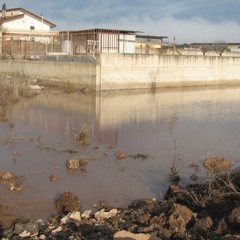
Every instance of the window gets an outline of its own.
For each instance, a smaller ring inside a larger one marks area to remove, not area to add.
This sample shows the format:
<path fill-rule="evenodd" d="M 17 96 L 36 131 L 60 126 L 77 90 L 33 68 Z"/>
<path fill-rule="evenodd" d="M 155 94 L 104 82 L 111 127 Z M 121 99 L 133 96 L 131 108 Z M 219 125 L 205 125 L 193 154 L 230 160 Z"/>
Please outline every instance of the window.
<path fill-rule="evenodd" d="M 35 26 L 30 26 L 30 30 L 35 30 Z"/>

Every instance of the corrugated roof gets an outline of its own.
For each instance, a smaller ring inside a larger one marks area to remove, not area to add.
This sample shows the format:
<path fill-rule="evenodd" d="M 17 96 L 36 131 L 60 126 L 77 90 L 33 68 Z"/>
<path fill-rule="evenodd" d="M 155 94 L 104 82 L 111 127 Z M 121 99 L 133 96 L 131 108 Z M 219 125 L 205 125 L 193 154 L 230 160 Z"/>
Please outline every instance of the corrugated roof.
<path fill-rule="evenodd" d="M 145 38 L 156 39 L 160 39 L 169 38 L 166 36 L 160 36 L 146 35 L 136 35 L 136 38 Z"/>
<path fill-rule="evenodd" d="M 93 28 L 95 29 L 90 29 L 78 30 L 62 31 L 60 32 L 67 33 L 67 32 L 74 33 L 85 33 L 89 32 L 100 33 L 117 33 L 132 34 L 136 34 L 140 32 L 140 31 L 127 30 L 113 29 L 97 28 Z"/>

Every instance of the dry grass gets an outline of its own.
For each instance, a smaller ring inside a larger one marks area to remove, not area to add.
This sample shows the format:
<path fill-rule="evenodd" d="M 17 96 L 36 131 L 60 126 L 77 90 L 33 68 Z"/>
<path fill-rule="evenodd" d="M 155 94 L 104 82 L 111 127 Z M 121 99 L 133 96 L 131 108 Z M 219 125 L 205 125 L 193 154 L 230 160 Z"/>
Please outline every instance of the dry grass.
<path fill-rule="evenodd" d="M 13 103 L 18 101 L 21 97 L 29 97 L 34 95 L 35 93 L 29 88 L 30 84 L 29 80 L 21 78 L 16 78 L 8 76 L 1 76 L 0 79 L 0 90 L 1 88 L 0 95 L 0 121 L 4 121 L 7 120 L 6 113 L 7 115 L 7 109 L 9 105 Z"/>

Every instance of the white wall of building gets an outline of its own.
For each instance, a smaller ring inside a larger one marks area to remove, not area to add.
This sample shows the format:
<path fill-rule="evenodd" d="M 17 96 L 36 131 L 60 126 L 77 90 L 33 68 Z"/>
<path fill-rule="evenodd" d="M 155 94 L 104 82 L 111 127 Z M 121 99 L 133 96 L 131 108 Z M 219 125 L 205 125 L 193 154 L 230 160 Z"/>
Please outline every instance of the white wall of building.
<path fill-rule="evenodd" d="M 34 27 L 34 30 L 39 31 L 50 31 L 50 26 L 41 21 L 40 21 L 25 14 L 23 18 L 18 19 L 3 23 L 2 26 L 4 29 L 8 30 L 12 30 L 16 29 L 21 30 L 27 30 L 27 31 L 31 30 L 31 27 Z"/>
<path fill-rule="evenodd" d="M 135 39 L 136 39 L 135 35 L 120 34 L 119 45 L 120 49 L 120 53 L 135 53 Z"/>

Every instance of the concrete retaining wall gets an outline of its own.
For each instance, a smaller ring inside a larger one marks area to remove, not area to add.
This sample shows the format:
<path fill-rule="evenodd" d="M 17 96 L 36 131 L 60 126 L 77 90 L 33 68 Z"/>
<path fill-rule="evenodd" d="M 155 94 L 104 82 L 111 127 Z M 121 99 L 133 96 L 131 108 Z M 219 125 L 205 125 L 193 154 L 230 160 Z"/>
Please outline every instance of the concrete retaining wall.
<path fill-rule="evenodd" d="M 240 84 L 240 58 L 228 57 L 184 56 L 172 56 L 150 55 L 104 54 L 100 55 L 101 90 L 142 88 L 165 87 L 192 86 Z"/>
<path fill-rule="evenodd" d="M 72 84 L 80 88 L 85 87 L 89 87 L 95 90 L 137 89 L 144 88 L 169 87 L 188 86 L 221 85 L 225 85 L 240 84 L 240 58 L 235 57 L 185 56 L 151 55 L 119 54 L 101 53 L 98 59 L 98 63 L 63 62 L 39 61 L 9 60 L 4 60 L 0 61 L 0 75 L 6 75 L 25 76 L 42 80 L 46 80 L 60 85 L 68 83 Z"/>
<path fill-rule="evenodd" d="M 13 60 L 2 60 L 0 63 L 0 73 L 5 75 L 24 76 L 33 78 L 49 82 L 58 85 L 70 83 L 80 88 L 83 87 L 89 87 L 94 88 L 96 85 L 96 64 L 87 63 L 69 62 L 61 62 L 39 61 L 35 61 Z"/>

